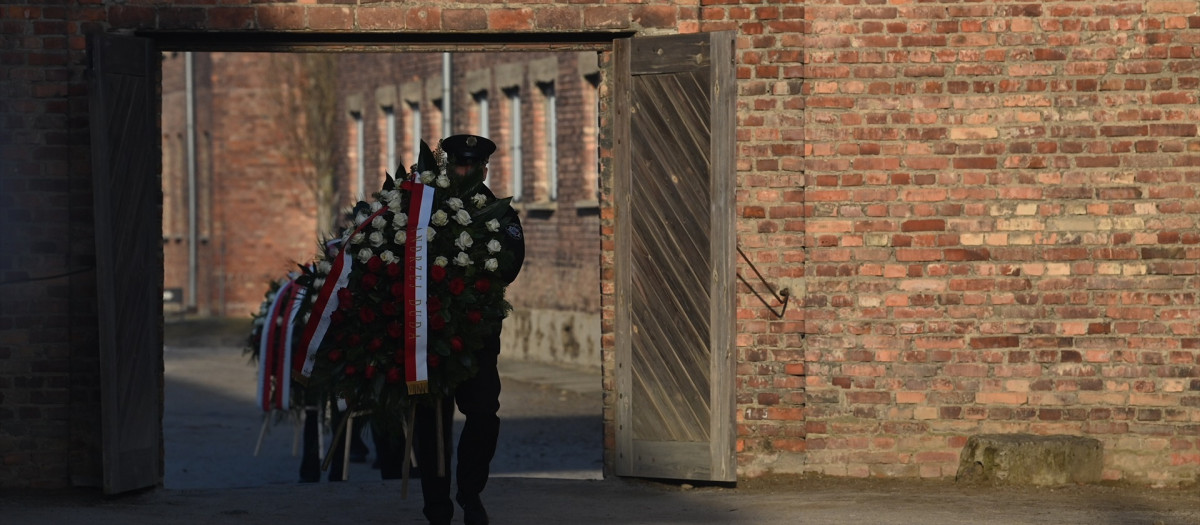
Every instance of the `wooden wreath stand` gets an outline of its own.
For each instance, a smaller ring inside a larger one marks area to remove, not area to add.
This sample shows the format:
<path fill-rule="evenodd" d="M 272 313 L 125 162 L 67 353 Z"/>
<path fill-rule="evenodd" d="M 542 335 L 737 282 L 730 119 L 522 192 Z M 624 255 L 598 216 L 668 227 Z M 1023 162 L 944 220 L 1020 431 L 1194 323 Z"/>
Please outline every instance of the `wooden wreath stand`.
<path fill-rule="evenodd" d="M 407 408 L 403 422 L 403 429 L 405 436 L 405 445 L 404 458 L 402 466 L 402 478 L 401 495 L 403 500 L 407 498 L 412 461 L 416 403 Z M 333 446 L 337 446 L 339 436 L 344 447 L 343 460 L 342 481 L 348 480 L 350 447 L 350 433 L 353 428 L 353 419 L 358 416 L 369 415 L 371 411 L 348 411 L 347 417 L 342 419 L 334 434 Z M 446 476 L 444 432 L 442 409 L 443 398 L 439 397 L 436 402 L 436 415 L 438 458 L 437 473 L 440 478 Z M 322 465 L 322 471 L 327 471 L 332 463 L 333 454 L 327 454 Z"/>

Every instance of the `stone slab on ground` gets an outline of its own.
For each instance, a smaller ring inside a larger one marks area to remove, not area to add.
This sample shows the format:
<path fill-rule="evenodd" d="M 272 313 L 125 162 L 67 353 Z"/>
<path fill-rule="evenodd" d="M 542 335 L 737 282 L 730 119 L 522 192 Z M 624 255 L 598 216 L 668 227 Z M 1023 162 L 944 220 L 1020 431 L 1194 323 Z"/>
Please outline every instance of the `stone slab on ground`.
<path fill-rule="evenodd" d="M 1095 483 L 1100 481 L 1103 464 L 1103 445 L 1099 440 L 1082 436 L 1061 435 L 1005 434 L 971 435 L 961 454 L 957 479 L 962 482 L 1042 486 Z"/>

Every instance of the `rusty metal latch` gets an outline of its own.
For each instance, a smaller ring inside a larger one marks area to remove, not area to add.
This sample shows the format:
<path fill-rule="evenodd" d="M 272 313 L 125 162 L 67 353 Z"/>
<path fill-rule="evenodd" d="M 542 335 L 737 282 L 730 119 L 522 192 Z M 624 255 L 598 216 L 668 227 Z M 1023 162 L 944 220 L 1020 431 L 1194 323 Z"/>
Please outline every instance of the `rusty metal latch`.
<path fill-rule="evenodd" d="M 742 250 L 739 245 L 736 245 L 737 251 L 754 272 L 757 277 L 774 297 L 778 301 L 782 303 L 780 310 L 778 311 L 757 291 L 753 285 L 738 272 L 737 277 L 750 289 L 769 310 L 779 318 L 783 318 L 785 312 L 790 298 L 790 292 L 788 288 L 784 288 L 776 292 L 774 288 L 766 280 Z"/>

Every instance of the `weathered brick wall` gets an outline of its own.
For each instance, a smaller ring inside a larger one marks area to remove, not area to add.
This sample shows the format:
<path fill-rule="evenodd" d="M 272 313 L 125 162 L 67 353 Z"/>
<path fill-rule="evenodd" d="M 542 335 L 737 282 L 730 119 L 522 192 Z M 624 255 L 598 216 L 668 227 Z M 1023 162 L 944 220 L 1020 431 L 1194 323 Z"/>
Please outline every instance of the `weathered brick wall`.
<path fill-rule="evenodd" d="M 1105 441 L 1107 478 L 1167 484 L 1192 480 L 1200 457 L 1200 350 L 1197 266 L 1196 57 L 1200 18 L 1196 1 L 948 2 L 895 4 L 819 1 L 790 4 L 579 3 L 567 5 L 512 1 L 447 8 L 435 2 L 344 4 L 174 2 L 170 7 L 140 0 L 120 3 L 10 4 L 3 7 L 0 94 L 0 254 L 0 414 L 1 486 L 59 486 L 93 480 L 98 470 L 95 310 L 88 146 L 84 33 L 104 30 L 554 32 L 616 30 L 645 34 L 728 29 L 738 30 L 738 243 L 775 287 L 788 287 L 795 300 L 779 320 L 746 289 L 739 297 L 738 346 L 739 470 L 744 474 L 811 471 L 850 476 L 950 476 L 964 436 L 981 432 L 1083 432 Z M 612 349 L 611 251 L 606 251 L 600 267 L 607 348 Z M 602 201 L 600 222 L 604 247 L 611 250 L 613 213 Z M 601 158 L 611 159 L 611 142 L 601 141 Z"/>
<path fill-rule="evenodd" d="M 803 412 L 787 387 L 746 409 L 763 427 L 804 435 L 805 470 L 837 475 L 946 477 L 954 475 L 961 445 L 970 434 L 1015 432 L 1088 434 L 1105 442 L 1105 478 L 1164 484 L 1195 481 L 1200 452 L 1200 178 L 1196 168 L 1200 23 L 1196 2 L 1148 2 L 959 2 L 903 5 L 810 2 L 806 6 L 805 73 L 805 339 L 803 354 L 764 352 L 745 356 L 775 380 L 792 380 L 786 369 L 803 365 Z M 786 229 L 795 216 L 785 188 L 778 199 L 762 203 L 753 227 Z M 779 450 L 760 437 L 757 450 Z"/>
<path fill-rule="evenodd" d="M 284 113 L 281 89 L 284 68 L 272 62 L 291 60 L 285 55 L 234 53 L 193 53 L 193 77 L 195 81 L 195 159 L 197 280 L 196 309 L 199 314 L 247 318 L 258 309 L 270 280 L 278 279 L 301 263 L 310 261 L 318 248 L 313 196 L 302 179 L 309 171 L 286 127 L 295 123 Z M 188 289 L 188 262 L 189 245 L 186 112 L 183 53 L 173 53 L 163 59 L 164 239 L 164 286 Z"/>
<path fill-rule="evenodd" d="M 94 243 L 91 225 L 90 160 L 86 122 L 87 101 L 81 71 L 84 47 L 79 25 L 67 6 L 17 5 L 10 3 L 0 8 L 0 160 L 0 422 L 0 486 L 61 487 L 75 480 L 85 483 L 98 477 L 98 393 L 95 309 Z"/>

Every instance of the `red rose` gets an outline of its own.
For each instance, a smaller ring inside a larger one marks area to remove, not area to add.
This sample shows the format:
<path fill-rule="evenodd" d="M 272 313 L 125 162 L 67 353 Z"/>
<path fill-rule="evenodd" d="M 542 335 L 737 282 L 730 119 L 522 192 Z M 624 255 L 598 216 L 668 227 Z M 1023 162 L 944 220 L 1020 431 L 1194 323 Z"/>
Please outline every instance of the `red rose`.
<path fill-rule="evenodd" d="M 468 321 L 473 324 L 479 324 L 482 320 L 482 315 L 480 311 L 472 310 L 467 312 L 466 316 Z"/>
<path fill-rule="evenodd" d="M 430 329 L 436 330 L 442 330 L 445 326 L 445 320 L 439 315 L 434 315 L 429 318 Z"/>
<path fill-rule="evenodd" d="M 345 321 L 345 315 L 340 309 L 335 311 L 330 315 L 330 319 L 331 325 L 336 326 Z M 340 332 L 338 335 L 341 336 Z"/>
<path fill-rule="evenodd" d="M 466 286 L 464 281 L 460 278 L 454 278 L 449 284 L 449 289 L 452 295 L 460 295 L 464 291 Z"/>
<path fill-rule="evenodd" d="M 364 376 L 367 380 L 373 378 L 377 371 L 377 367 L 374 365 L 368 365 L 364 372 Z"/>
<path fill-rule="evenodd" d="M 450 339 L 449 343 L 451 348 L 453 352 L 461 352 L 463 348 L 463 343 L 461 337 L 455 336 Z"/>
<path fill-rule="evenodd" d="M 374 338 L 367 344 L 367 349 L 372 352 L 375 352 L 382 348 L 383 342 L 381 338 Z"/>
<path fill-rule="evenodd" d="M 348 339 L 347 344 L 351 346 L 358 346 L 361 341 L 361 337 L 357 334 L 351 334 Z"/>
<path fill-rule="evenodd" d="M 441 310 L 442 306 L 441 302 L 439 298 L 435 296 L 428 298 L 426 302 L 427 311 L 431 313 L 436 312 Z"/>
<path fill-rule="evenodd" d="M 403 333 L 403 325 L 398 321 L 391 321 L 387 326 L 387 332 L 388 336 L 394 339 L 398 339 L 402 337 Z"/>
<path fill-rule="evenodd" d="M 353 364 L 347 364 L 344 369 L 344 374 L 348 376 L 356 375 L 357 369 Z"/>
<path fill-rule="evenodd" d="M 329 351 L 327 355 L 327 359 L 331 362 L 336 362 L 340 360 L 342 356 L 340 350 L 335 349 Z"/>
<path fill-rule="evenodd" d="M 338 289 L 337 296 L 340 309 L 350 309 L 353 305 L 353 293 L 347 288 Z"/>
<path fill-rule="evenodd" d="M 362 277 L 361 281 L 361 285 L 368 290 L 374 289 L 379 282 L 379 278 L 376 274 L 368 273 Z"/>
<path fill-rule="evenodd" d="M 475 288 L 478 292 L 482 293 L 486 293 L 490 290 L 491 284 L 490 280 L 480 278 L 475 283 Z"/>
<path fill-rule="evenodd" d="M 381 304 L 380 309 L 381 313 L 386 317 L 393 317 L 397 315 L 398 311 L 396 303 L 392 302 L 385 302 Z"/>
<path fill-rule="evenodd" d="M 376 314 L 374 310 L 370 308 L 364 307 L 359 310 L 359 317 L 361 321 L 365 324 L 369 324 L 373 322 L 376 318 Z"/>
<path fill-rule="evenodd" d="M 382 260 L 379 256 L 372 256 L 367 262 L 367 267 L 369 271 L 373 273 L 377 273 L 384 268 L 384 264 Z"/>
<path fill-rule="evenodd" d="M 390 368 L 386 373 L 386 377 L 385 381 L 388 383 L 396 383 L 401 381 L 403 377 L 400 369 L 396 368 Z"/>
<path fill-rule="evenodd" d="M 403 367 L 405 360 L 405 355 L 403 350 L 398 350 L 394 353 L 394 357 L 393 359 L 395 363 L 400 365 Z"/>
<path fill-rule="evenodd" d="M 434 368 L 438 367 L 440 360 L 439 356 L 435 354 L 430 354 L 427 359 L 428 365 Z"/>
<path fill-rule="evenodd" d="M 397 263 L 392 263 L 387 264 L 386 269 L 386 274 L 390 277 L 394 279 L 400 276 L 402 272 L 402 267 Z"/>
<path fill-rule="evenodd" d="M 429 272 L 429 276 L 433 281 L 438 282 L 442 281 L 446 277 L 446 272 L 445 268 L 440 266 L 435 265 L 430 268 Z"/>
<path fill-rule="evenodd" d="M 394 282 L 390 287 L 390 292 L 393 297 L 398 298 L 403 298 L 404 294 L 404 288 L 403 283 L 399 282 Z"/>

